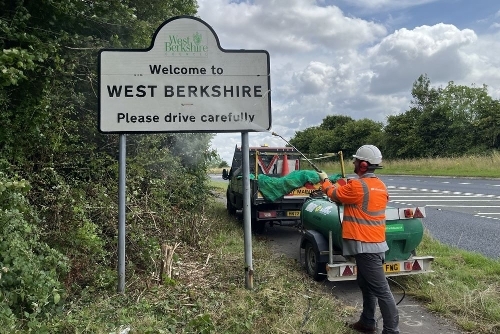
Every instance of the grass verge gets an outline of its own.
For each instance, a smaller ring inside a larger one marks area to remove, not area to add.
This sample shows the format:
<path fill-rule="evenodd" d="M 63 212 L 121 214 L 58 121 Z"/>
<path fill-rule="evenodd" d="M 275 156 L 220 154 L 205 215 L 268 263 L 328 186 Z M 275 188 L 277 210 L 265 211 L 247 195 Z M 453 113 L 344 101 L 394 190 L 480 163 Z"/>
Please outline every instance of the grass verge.
<path fill-rule="evenodd" d="M 172 278 L 159 284 L 154 278 L 155 274 L 147 275 L 134 272 L 131 268 L 127 268 L 126 294 L 117 294 L 110 291 L 100 291 L 87 287 L 78 299 L 69 304 L 62 315 L 48 320 L 46 329 L 51 333 L 121 333 L 129 328 L 129 333 L 319 333 L 349 333 L 343 324 L 348 311 L 344 311 L 340 301 L 323 292 L 321 285 L 310 279 L 295 261 L 272 253 L 265 241 L 253 240 L 254 289 L 250 290 L 245 287 L 244 241 L 242 225 L 227 214 L 223 203 L 215 201 L 205 217 L 213 225 L 210 231 L 216 231 L 200 249 L 181 245 L 176 250 Z"/>
<path fill-rule="evenodd" d="M 351 333 L 343 324 L 347 319 L 351 319 L 356 311 L 325 291 L 323 284 L 312 281 L 296 261 L 274 253 L 266 242 L 253 238 L 254 290 L 245 289 L 244 241 L 241 224 L 226 214 L 224 203 L 215 201 L 206 217 L 213 226 L 209 242 L 199 249 L 181 245 L 176 251 L 172 278 L 160 284 L 151 277 L 128 270 L 126 294 L 118 294 L 86 288 L 80 298 L 68 305 L 61 316 L 51 319 L 48 323 L 49 333 L 121 333 L 129 327 L 129 333 L 341 333 Z M 500 262 L 476 254 L 445 246 L 427 235 L 417 250 L 420 254 L 432 254 L 436 257 L 433 265 L 434 273 L 396 278 L 397 282 L 405 287 L 406 293 L 420 300 L 429 310 L 453 321 L 467 333 L 498 333 L 500 329 Z"/>
<path fill-rule="evenodd" d="M 481 177 L 486 178 L 500 178 L 500 170 L 498 167 L 500 164 L 500 153 L 495 151 L 486 155 L 470 155 L 462 157 L 412 159 L 402 160 L 383 160 L 383 169 L 377 170 L 377 174 L 394 175 L 416 175 L 439 176 Z M 333 156 L 332 161 L 314 163 L 321 169 L 329 173 L 338 173 L 342 170 L 340 164 Z M 351 158 L 345 157 L 344 164 L 346 174 L 352 174 L 353 165 Z M 210 174 L 222 175 L 222 168 L 214 168 L 209 171 Z M 305 169 L 313 169 L 306 161 L 302 161 L 302 168 Z"/>

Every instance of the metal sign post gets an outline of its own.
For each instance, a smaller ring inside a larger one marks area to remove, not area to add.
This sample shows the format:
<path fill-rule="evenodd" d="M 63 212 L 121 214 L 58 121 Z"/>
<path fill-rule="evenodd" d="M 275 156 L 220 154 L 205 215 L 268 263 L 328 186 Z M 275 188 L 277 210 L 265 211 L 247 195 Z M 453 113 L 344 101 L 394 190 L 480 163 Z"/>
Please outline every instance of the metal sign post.
<path fill-rule="evenodd" d="M 119 137 L 119 210 L 118 237 L 118 273 L 119 281 L 117 289 L 119 293 L 124 293 L 125 287 L 125 222 L 126 176 L 126 135 L 122 133 Z"/>
<path fill-rule="evenodd" d="M 250 186 L 249 153 L 249 147 L 248 132 L 242 132 L 241 136 L 242 142 L 242 157 L 243 179 L 243 207 L 244 231 L 244 241 L 245 263 L 245 285 L 247 289 L 253 289 L 253 275 L 252 252 L 252 244 L 251 221 L 251 205 L 250 201 L 251 191 Z"/>

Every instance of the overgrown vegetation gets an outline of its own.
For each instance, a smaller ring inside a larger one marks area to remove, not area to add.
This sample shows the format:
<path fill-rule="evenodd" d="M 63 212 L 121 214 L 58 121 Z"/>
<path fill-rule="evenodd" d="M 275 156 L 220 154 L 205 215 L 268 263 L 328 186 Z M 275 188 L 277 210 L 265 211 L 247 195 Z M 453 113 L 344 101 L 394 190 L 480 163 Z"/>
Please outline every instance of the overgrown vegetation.
<path fill-rule="evenodd" d="M 352 310 L 348 308 L 343 312 L 332 312 L 342 307 L 339 301 L 324 293 L 319 284 L 309 279 L 294 261 L 278 254 L 271 257 L 268 246 L 264 240 L 253 240 L 253 256 L 256 270 L 254 290 L 246 290 L 244 279 L 243 232 L 240 224 L 226 214 L 225 206 L 219 202 L 214 202 L 190 216 L 184 215 L 184 224 L 179 224 L 176 228 L 181 235 L 190 236 L 190 240 L 181 243 L 176 251 L 172 277 L 162 282 L 158 280 L 160 256 L 156 254 L 149 259 L 152 263 L 151 272 L 142 272 L 127 268 L 127 290 L 125 294 L 115 294 L 112 289 L 99 289 L 91 285 L 84 287 L 79 296 L 66 305 L 61 312 L 46 320 L 36 333 L 43 332 L 42 328 L 50 328 L 49 333 L 118 333 L 129 328 L 131 333 L 274 333 L 283 332 L 294 333 L 302 331 L 312 333 L 349 333 L 343 326 L 344 317 L 349 316 Z"/>
<path fill-rule="evenodd" d="M 1 188 L 0 217 L 1 221 L 0 284 L 0 327 L 15 331 L 49 332 L 48 321 L 77 301 L 114 290 L 116 285 L 117 204 L 118 172 L 118 135 L 101 135 L 97 129 L 97 54 L 101 48 L 147 48 L 158 26 L 170 17 L 181 14 L 192 15 L 196 14 L 196 2 L 190 0 L 117 2 L 68 0 L 0 1 L 0 86 L 0 125 L 0 180 Z M 127 135 L 127 275 L 149 275 L 156 270 L 160 244 L 166 240 L 191 243 L 193 238 L 188 230 L 176 229 L 178 225 L 193 227 L 190 211 L 204 202 L 208 188 L 206 174 L 207 162 L 216 153 L 208 150 L 211 134 L 164 134 L 160 135 Z"/>
<path fill-rule="evenodd" d="M 351 310 L 341 305 L 304 274 L 298 264 L 281 256 L 269 257 L 268 247 L 262 240 L 254 240 L 254 258 L 256 265 L 256 288 L 253 292 L 244 288 L 242 227 L 225 215 L 224 205 L 210 202 L 211 192 L 206 173 L 210 164 L 223 165 L 216 153 L 209 150 L 210 134 L 127 135 L 127 229 L 126 294 L 116 294 L 117 276 L 116 272 L 118 199 L 118 135 L 101 135 L 97 130 L 97 52 L 104 48 L 147 48 L 157 26 L 174 15 L 196 15 L 196 0 L 85 1 L 79 0 L 0 0 L 0 86 L 0 235 L 0 331 L 11 333 L 108 333 L 126 331 L 129 327 L 131 333 L 273 333 L 281 332 L 348 333 L 341 323 Z M 446 278 L 433 286 L 440 291 L 422 289 L 422 299 L 453 317 L 465 328 L 494 332 L 498 319 L 498 288 L 489 277 L 497 279 L 496 264 L 484 259 L 480 267 L 464 252 L 458 257 L 443 250 L 436 263 L 437 273 Z M 484 133 L 480 147 L 498 148 L 498 105 L 484 96 L 484 89 L 470 91 L 483 99 L 480 106 L 490 106 L 474 120 L 474 134 L 465 138 L 477 140 L 473 135 Z M 160 275 L 163 259 L 161 245 L 178 245 L 174 255 L 172 277 Z M 358 127 L 347 118 L 341 118 L 354 139 L 364 140 L 365 126 Z M 449 299 L 457 303 L 448 309 L 430 296 L 451 288 Z M 472 264 L 477 270 L 468 270 L 456 283 L 452 278 L 461 263 Z M 416 286 L 425 286 L 425 277 L 404 282 L 417 295 Z M 434 96 L 434 91 L 421 82 L 424 96 Z M 379 124 L 364 121 L 373 133 L 381 129 Z M 449 119 L 440 118 L 436 131 L 442 131 Z M 440 245 L 425 242 L 438 250 Z M 421 133 L 413 131 L 410 140 Z M 474 291 L 479 291 L 481 298 L 475 298 Z M 360 143 L 348 140 L 355 147 Z M 404 124 L 414 124 L 411 118 Z M 421 123 L 429 118 L 418 118 Z"/>
<path fill-rule="evenodd" d="M 30 186 L 24 179 L 8 178 L 0 171 L 0 313 L 0 328 L 13 330 L 19 326 L 19 319 L 25 322 L 24 327 L 30 330 L 40 328 L 40 319 L 50 318 L 51 314 L 62 309 L 62 298 L 65 294 L 65 290 L 61 281 L 67 273 L 69 267 L 67 258 L 60 252 L 51 248 L 41 240 L 41 230 L 39 226 L 39 218 L 27 201 L 25 196 Z"/>

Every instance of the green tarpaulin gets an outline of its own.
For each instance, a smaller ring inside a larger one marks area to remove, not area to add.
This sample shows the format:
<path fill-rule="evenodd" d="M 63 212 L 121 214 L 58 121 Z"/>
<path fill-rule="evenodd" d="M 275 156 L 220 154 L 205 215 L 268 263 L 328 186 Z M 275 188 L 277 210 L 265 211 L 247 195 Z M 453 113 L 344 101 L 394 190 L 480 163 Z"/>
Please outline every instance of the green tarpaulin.
<path fill-rule="evenodd" d="M 308 182 L 315 184 L 319 182 L 320 180 L 317 172 L 312 170 L 296 170 L 283 177 L 273 177 L 263 174 L 259 174 L 258 181 L 259 190 L 267 201 L 275 201 L 295 189 L 303 186 Z M 341 174 L 335 174 L 331 176 L 328 178 L 334 182 L 341 177 Z M 256 177 L 252 174 L 250 177 L 253 179 Z"/>

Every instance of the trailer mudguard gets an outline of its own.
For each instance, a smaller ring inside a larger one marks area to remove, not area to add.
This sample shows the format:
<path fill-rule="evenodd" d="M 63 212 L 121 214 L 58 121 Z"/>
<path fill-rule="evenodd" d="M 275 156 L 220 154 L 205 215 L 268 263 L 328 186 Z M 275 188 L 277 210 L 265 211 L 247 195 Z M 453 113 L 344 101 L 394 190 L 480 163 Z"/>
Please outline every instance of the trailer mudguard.
<path fill-rule="evenodd" d="M 328 252 L 329 248 L 328 241 L 322 234 L 315 230 L 304 230 L 303 233 L 300 246 L 304 250 L 306 242 L 311 242 L 313 246 L 319 255 L 319 262 L 328 263 L 329 259 Z"/>

